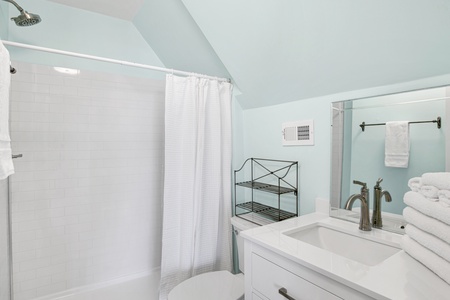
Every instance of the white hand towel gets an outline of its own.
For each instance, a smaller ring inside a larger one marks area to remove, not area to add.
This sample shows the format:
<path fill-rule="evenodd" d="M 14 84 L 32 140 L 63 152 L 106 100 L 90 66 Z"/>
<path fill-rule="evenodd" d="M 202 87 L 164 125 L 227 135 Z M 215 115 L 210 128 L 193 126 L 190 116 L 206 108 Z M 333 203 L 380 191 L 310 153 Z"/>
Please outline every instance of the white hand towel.
<path fill-rule="evenodd" d="M 386 122 L 385 141 L 385 166 L 387 167 L 408 168 L 409 158 L 410 143 L 409 138 L 409 121 L 396 121 L 394 122 Z"/>
<path fill-rule="evenodd" d="M 425 196 L 428 200 L 433 201 L 438 201 L 438 193 L 439 189 L 434 186 L 428 185 L 424 185 L 420 187 L 419 193 L 420 193 Z"/>
<path fill-rule="evenodd" d="M 450 231 L 448 225 L 438 220 L 431 217 L 425 215 L 410 207 L 406 207 L 403 211 L 403 215 L 406 222 L 413 225 L 418 228 L 433 235 L 450 244 Z"/>
<path fill-rule="evenodd" d="M 450 285 L 450 262 L 449 262 L 426 248 L 415 241 L 407 235 L 402 236 L 402 247 L 405 252 L 418 261 L 433 272 L 440 277 Z"/>
<path fill-rule="evenodd" d="M 438 193 L 438 197 L 441 204 L 445 207 L 450 207 L 450 190 L 439 190 Z"/>
<path fill-rule="evenodd" d="M 450 210 L 446 209 L 443 209 L 442 205 L 437 202 L 428 201 L 422 194 L 412 191 L 408 191 L 404 196 L 404 203 L 422 213 L 430 217 L 434 218 L 443 222 L 450 225 Z"/>
<path fill-rule="evenodd" d="M 407 224 L 405 231 L 407 235 L 408 235 L 417 242 L 428 249 L 432 251 L 449 262 L 450 262 L 450 244 L 440 239 L 435 236 L 425 232 L 419 229 L 411 224 Z"/>
<path fill-rule="evenodd" d="M 421 186 L 422 186 L 421 177 L 414 177 L 410 179 L 409 179 L 408 183 L 408 187 L 413 191 L 418 192 Z"/>
<path fill-rule="evenodd" d="M 0 179 L 4 179 L 15 172 L 12 161 L 9 130 L 9 96 L 11 75 L 10 74 L 10 57 L 8 51 L 0 41 Z"/>
<path fill-rule="evenodd" d="M 425 185 L 429 185 L 437 187 L 440 190 L 450 190 L 450 172 L 437 172 L 433 173 L 424 173 L 422 176 L 422 184 Z"/>

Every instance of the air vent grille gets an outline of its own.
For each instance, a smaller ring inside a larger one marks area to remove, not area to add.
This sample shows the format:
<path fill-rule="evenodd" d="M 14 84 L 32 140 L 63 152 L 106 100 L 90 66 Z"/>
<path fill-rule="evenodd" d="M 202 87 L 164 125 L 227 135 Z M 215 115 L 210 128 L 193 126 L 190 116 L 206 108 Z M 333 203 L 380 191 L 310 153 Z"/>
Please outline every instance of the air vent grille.
<path fill-rule="evenodd" d="M 313 128 L 313 120 L 308 120 L 304 121 L 288 122 L 282 124 L 282 139 L 283 145 L 291 146 L 292 145 L 314 145 Z"/>
<path fill-rule="evenodd" d="M 304 125 L 306 126 L 298 126 L 297 129 L 297 139 L 300 140 L 309 140 L 310 138 L 310 126 L 308 125 Z"/>

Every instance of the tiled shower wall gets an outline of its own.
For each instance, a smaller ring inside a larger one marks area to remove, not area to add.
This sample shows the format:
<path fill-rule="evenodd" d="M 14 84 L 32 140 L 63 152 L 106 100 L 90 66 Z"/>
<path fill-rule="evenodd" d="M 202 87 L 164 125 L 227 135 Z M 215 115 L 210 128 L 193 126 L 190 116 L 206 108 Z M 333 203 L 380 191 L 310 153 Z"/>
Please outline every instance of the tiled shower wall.
<path fill-rule="evenodd" d="M 11 127 L 13 154 L 24 154 L 23 158 L 15 160 L 16 174 L 12 176 L 13 272 L 15 300 L 26 300 L 134 274 L 149 272 L 160 266 L 162 210 L 164 106 L 164 81 L 134 78 L 116 75 L 81 71 L 76 75 L 60 73 L 49 67 L 15 62 L 14 66 L 19 71 L 12 77 L 11 96 Z"/>
<path fill-rule="evenodd" d="M 9 237 L 8 214 L 8 201 L 7 180 L 0 180 L 0 300 L 10 300 L 10 291 L 9 256 Z"/>

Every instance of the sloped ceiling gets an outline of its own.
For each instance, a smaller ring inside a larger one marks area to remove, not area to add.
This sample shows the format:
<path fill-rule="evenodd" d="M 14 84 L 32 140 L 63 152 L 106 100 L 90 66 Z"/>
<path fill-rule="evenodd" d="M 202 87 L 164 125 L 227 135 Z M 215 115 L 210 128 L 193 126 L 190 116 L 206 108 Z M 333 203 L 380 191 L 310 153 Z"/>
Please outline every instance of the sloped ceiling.
<path fill-rule="evenodd" d="M 180 0 L 166 0 L 162 1 L 150 0 L 146 0 L 141 8 L 133 20 L 133 23 L 167 68 L 170 68 L 221 77 L 231 78 L 231 76 L 198 26 Z"/>
<path fill-rule="evenodd" d="M 243 108 L 260 107 L 353 90 L 386 85 L 450 73 L 450 2 L 446 0 L 381 0 L 377 1 L 333 0 L 248 0 L 244 1 L 236 0 L 221 1 L 217 0 L 144 0 L 141 4 L 137 1 L 139 7 L 132 18 L 133 23 L 157 54 L 166 67 L 224 77 L 231 77 L 242 93 L 238 98 Z M 94 0 L 52 0 L 60 2 L 67 1 L 90 3 Z"/>
<path fill-rule="evenodd" d="M 182 0 L 185 5 L 241 90 L 241 105 L 248 108 L 275 104 L 329 94 L 390 84 L 450 73 L 450 17 L 449 2 L 444 0 L 423 1 L 419 0 L 380 1 L 328 0 L 241 1 L 237 0 L 219 1 Z"/>
<path fill-rule="evenodd" d="M 86 0 L 82 1 L 72 0 L 49 0 L 49 1 L 61 4 L 94 12 L 130 21 L 134 18 L 137 13 L 142 6 L 144 0 L 128 0 L 124 1 L 96 0 Z"/>

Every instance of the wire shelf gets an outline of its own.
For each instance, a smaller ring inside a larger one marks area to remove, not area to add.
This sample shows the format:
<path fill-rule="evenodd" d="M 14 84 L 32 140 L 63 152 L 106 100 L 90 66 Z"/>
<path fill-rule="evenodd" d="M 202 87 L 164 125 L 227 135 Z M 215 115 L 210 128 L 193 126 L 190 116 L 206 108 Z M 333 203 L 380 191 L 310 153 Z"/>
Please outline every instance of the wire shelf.
<path fill-rule="evenodd" d="M 264 183 L 253 181 L 246 181 L 244 182 L 236 183 L 236 185 L 255 189 L 256 190 L 260 190 L 271 193 L 275 194 L 296 193 L 296 190 L 292 188 L 283 187 L 281 186 Z"/>
<path fill-rule="evenodd" d="M 275 221 L 280 221 L 293 217 L 297 216 L 297 214 L 286 211 L 276 208 L 263 204 L 256 202 L 244 202 L 246 203 L 237 204 L 236 206 L 242 209 L 263 215 L 265 217 Z"/>
<path fill-rule="evenodd" d="M 278 160 L 258 158 L 248 158 L 239 169 L 234 171 L 234 183 L 235 215 L 247 219 L 252 222 L 261 225 L 268 223 L 281 221 L 289 218 L 298 216 L 299 207 L 298 190 L 298 161 L 292 161 Z M 237 187 L 251 189 L 251 193 L 241 191 L 238 198 Z M 281 205 L 285 208 L 291 207 L 286 210 L 281 209 Z M 237 181 L 238 176 L 242 179 Z M 268 204 L 262 204 L 261 202 Z"/>

